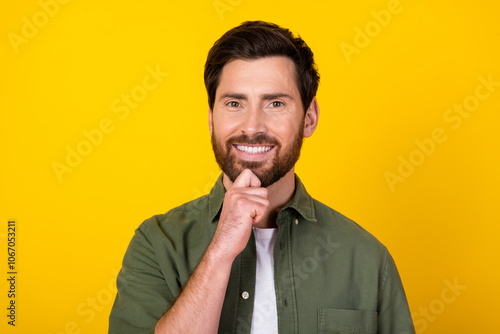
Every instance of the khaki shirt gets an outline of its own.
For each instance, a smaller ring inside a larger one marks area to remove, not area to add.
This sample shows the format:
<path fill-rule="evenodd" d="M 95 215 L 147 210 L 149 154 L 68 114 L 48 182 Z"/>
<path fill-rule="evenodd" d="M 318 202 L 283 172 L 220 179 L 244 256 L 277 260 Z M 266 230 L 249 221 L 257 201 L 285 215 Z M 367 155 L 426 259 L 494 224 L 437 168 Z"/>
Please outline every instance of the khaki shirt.
<path fill-rule="evenodd" d="M 356 333 L 411 334 L 415 333 L 406 297 L 395 263 L 384 245 L 356 223 L 311 197 L 297 176 L 295 176 L 296 188 L 293 199 L 279 211 L 277 218 L 278 233 L 274 248 L 274 271 L 279 333 Z M 209 194 L 173 209 L 164 214 L 151 217 L 140 225 L 130 243 L 124 258 L 122 268 L 117 279 L 118 292 L 109 318 L 109 333 L 118 334 L 153 333 L 156 323 L 172 305 L 200 261 L 215 232 L 225 193 L 221 175 Z M 219 333 L 250 333 L 255 287 L 256 257 L 255 239 L 253 233 L 246 247 L 236 258 L 233 264 L 220 320 Z M 211 307 L 210 301 L 206 300 L 206 308 Z"/>

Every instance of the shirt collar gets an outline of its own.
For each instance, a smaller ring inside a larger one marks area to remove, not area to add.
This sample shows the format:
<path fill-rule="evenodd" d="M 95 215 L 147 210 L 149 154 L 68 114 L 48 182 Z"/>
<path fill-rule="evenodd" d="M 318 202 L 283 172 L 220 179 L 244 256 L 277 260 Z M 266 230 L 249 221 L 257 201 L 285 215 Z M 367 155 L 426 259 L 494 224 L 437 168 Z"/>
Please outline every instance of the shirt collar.
<path fill-rule="evenodd" d="M 209 219 L 213 222 L 220 211 L 222 207 L 223 202 L 226 190 L 223 184 L 223 173 L 221 173 L 214 186 L 211 190 L 208 196 L 209 200 Z"/>
<path fill-rule="evenodd" d="M 313 198 L 309 195 L 299 177 L 295 173 L 295 192 L 293 198 L 279 211 L 283 211 L 288 208 L 291 208 L 298 212 L 304 219 L 313 222 L 317 221 L 315 214 Z M 225 189 L 223 183 L 223 173 L 221 173 L 214 186 L 211 190 L 208 196 L 209 198 L 209 219 L 213 222 L 221 210 L 226 190 Z"/>
<path fill-rule="evenodd" d="M 305 219 L 312 222 L 316 222 L 316 220 L 313 199 L 306 190 L 305 187 L 298 176 L 295 173 L 295 192 L 293 198 L 279 211 L 283 211 L 288 208 L 292 208 L 296 211 Z"/>

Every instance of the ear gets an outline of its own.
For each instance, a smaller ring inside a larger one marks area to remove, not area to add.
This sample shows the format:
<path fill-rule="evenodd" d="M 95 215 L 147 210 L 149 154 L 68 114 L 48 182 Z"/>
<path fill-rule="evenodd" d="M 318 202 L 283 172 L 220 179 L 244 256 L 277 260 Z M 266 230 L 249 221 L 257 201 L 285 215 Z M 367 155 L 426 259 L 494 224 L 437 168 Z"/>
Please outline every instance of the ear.
<path fill-rule="evenodd" d="M 319 108 L 318 103 L 316 97 L 313 97 L 313 98 L 307 111 L 306 112 L 304 120 L 304 129 L 303 136 L 307 138 L 311 136 L 314 132 L 316 128 L 318 123 L 319 113 Z"/>
<path fill-rule="evenodd" d="M 212 117 L 213 113 L 210 107 L 208 109 L 208 119 L 210 135 L 211 137 L 213 133 L 213 127 L 212 129 L 213 124 Z"/>

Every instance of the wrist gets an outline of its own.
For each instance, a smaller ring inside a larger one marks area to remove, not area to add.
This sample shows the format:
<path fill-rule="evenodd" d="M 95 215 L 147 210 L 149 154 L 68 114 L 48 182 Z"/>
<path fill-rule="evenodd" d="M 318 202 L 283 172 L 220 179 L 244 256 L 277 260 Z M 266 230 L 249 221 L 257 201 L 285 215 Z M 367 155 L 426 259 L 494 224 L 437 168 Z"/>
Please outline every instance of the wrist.
<path fill-rule="evenodd" d="M 238 254 L 235 254 L 234 250 L 227 246 L 227 243 L 221 240 L 216 237 L 215 236 L 205 253 L 206 259 L 215 265 L 224 267 L 228 267 L 230 269 L 235 258 Z"/>

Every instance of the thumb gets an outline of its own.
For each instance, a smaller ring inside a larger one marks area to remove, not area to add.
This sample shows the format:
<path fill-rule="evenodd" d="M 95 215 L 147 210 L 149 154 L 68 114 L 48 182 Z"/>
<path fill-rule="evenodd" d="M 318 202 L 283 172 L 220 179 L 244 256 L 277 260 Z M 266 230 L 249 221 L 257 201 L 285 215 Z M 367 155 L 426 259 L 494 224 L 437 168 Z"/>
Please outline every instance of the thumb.
<path fill-rule="evenodd" d="M 249 169 L 244 169 L 236 179 L 233 184 L 232 188 L 239 188 L 256 187 L 260 187 L 261 183 L 261 182 L 257 176 Z"/>

